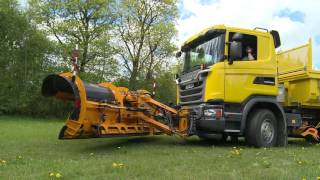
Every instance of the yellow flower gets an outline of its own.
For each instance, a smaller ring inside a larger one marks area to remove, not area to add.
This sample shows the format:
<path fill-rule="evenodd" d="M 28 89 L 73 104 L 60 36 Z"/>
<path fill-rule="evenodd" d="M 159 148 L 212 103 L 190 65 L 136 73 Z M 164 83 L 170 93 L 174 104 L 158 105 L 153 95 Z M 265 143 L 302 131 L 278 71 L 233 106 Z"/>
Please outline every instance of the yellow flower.
<path fill-rule="evenodd" d="M 18 156 L 18 159 L 22 159 L 23 157 L 22 156 Z"/>
<path fill-rule="evenodd" d="M 298 161 L 298 164 L 302 164 L 302 161 Z"/>
<path fill-rule="evenodd" d="M 55 177 L 57 178 L 61 178 L 63 176 L 59 173 L 56 173 Z"/>
<path fill-rule="evenodd" d="M 114 168 L 118 167 L 118 164 L 114 162 L 112 164 L 113 169 Z"/>
<path fill-rule="evenodd" d="M 237 155 L 240 155 L 240 151 L 238 149 L 234 149 L 236 150 L 231 151 L 231 154 L 239 156 Z"/>
<path fill-rule="evenodd" d="M 113 168 L 120 168 L 124 167 L 124 164 L 122 163 L 117 163 L 113 162 L 112 165 Z"/>
<path fill-rule="evenodd" d="M 308 180 L 306 178 L 302 178 L 302 180 Z"/>
<path fill-rule="evenodd" d="M 5 160 L 1 160 L 1 162 L 2 164 L 6 164 L 6 161 Z"/>
<path fill-rule="evenodd" d="M 51 177 L 55 176 L 56 175 L 52 172 L 50 172 L 49 175 Z"/>
<path fill-rule="evenodd" d="M 318 175 L 317 180 L 320 180 L 320 176 L 319 177 Z"/>

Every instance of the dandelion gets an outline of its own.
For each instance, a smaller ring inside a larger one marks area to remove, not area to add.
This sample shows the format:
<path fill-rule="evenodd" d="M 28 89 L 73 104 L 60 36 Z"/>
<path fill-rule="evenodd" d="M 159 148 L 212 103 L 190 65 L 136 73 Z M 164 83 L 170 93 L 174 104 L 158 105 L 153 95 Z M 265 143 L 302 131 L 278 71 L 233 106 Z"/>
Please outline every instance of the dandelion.
<path fill-rule="evenodd" d="M 299 163 L 301 166 L 302 162 L 303 161 L 298 161 L 298 165 Z"/>
<path fill-rule="evenodd" d="M 4 160 L 0 160 L 0 167 L 2 165 L 6 165 L 7 162 Z"/>
<path fill-rule="evenodd" d="M 55 177 L 57 178 L 61 178 L 62 176 L 62 174 L 58 173 L 56 173 Z"/>
<path fill-rule="evenodd" d="M 51 177 L 55 176 L 56 175 L 52 172 L 50 172 L 49 175 Z"/>
<path fill-rule="evenodd" d="M 124 164 L 123 163 L 119 163 L 113 162 L 112 165 L 113 168 L 120 168 L 124 167 Z"/>
<path fill-rule="evenodd" d="M 239 150 L 238 149 L 234 149 L 236 150 L 231 151 L 231 154 L 238 156 L 241 154 Z"/>
<path fill-rule="evenodd" d="M 306 180 L 308 179 L 304 177 L 303 179 L 302 177 L 302 180 Z"/>
<path fill-rule="evenodd" d="M 319 176 L 315 179 L 320 180 L 320 176 Z"/>
<path fill-rule="evenodd" d="M 115 168 L 119 165 L 117 163 L 113 162 L 112 165 L 113 168 Z"/>

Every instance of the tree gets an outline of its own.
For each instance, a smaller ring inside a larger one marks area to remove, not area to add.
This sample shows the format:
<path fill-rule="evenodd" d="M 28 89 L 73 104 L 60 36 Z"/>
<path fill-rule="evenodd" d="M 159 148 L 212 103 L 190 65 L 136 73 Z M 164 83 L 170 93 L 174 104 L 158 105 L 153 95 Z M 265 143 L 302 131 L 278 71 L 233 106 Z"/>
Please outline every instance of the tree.
<path fill-rule="evenodd" d="M 114 18 L 112 14 L 112 7 L 113 3 L 112 0 L 65 0 L 29 0 L 30 7 L 29 11 L 34 22 L 37 23 L 39 28 L 44 28 L 48 34 L 50 36 L 55 38 L 63 49 L 65 53 L 70 52 L 77 44 L 80 46 L 79 63 L 80 72 L 90 72 L 103 71 L 107 68 L 114 69 L 106 72 L 116 73 L 114 70 L 116 61 L 112 58 L 114 50 L 109 43 L 111 37 L 109 31 Z"/>
<path fill-rule="evenodd" d="M 41 113 L 41 105 L 40 89 L 43 78 L 52 67 L 46 63 L 53 52 L 54 48 L 51 43 L 43 33 L 30 25 L 26 13 L 20 10 L 16 0 L 2 0 L 0 3 L 0 68 L 1 75 L 0 80 L 0 113 L 29 114 L 37 114 Z"/>
<path fill-rule="evenodd" d="M 137 89 L 137 81 L 138 77 L 143 77 L 145 78 L 139 80 L 151 79 L 153 70 L 158 66 L 159 67 L 164 62 L 173 51 L 175 47 L 172 41 L 176 33 L 175 26 L 174 24 L 177 17 L 177 9 L 175 0 L 156 1 L 144 0 L 137 1 L 133 0 L 123 0 L 118 1 L 117 18 L 115 22 L 115 33 L 117 34 L 118 50 L 120 56 L 123 61 L 124 68 L 129 77 L 129 88 L 133 89 Z"/>

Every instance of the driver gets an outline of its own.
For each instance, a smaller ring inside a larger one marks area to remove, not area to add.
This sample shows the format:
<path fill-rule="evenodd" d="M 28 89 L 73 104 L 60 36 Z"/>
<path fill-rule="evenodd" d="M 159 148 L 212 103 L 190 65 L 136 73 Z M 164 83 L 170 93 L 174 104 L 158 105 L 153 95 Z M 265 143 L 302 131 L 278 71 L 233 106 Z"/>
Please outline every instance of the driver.
<path fill-rule="evenodd" d="M 247 56 L 246 56 L 241 60 L 255 60 L 253 53 L 253 49 L 249 46 L 247 46 L 246 49 Z"/>

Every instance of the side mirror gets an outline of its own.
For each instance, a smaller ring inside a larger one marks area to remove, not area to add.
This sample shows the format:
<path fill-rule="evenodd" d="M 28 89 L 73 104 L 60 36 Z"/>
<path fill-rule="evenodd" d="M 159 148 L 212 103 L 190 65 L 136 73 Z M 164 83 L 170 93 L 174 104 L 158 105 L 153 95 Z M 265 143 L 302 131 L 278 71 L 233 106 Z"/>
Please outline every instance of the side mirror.
<path fill-rule="evenodd" d="M 176 58 L 177 58 L 181 57 L 182 53 L 183 52 L 179 51 L 176 53 Z"/>
<path fill-rule="evenodd" d="M 228 60 L 229 64 L 232 64 L 233 62 L 233 60 L 240 59 L 242 58 L 242 43 L 240 42 L 234 41 L 230 43 L 229 46 L 229 56 Z"/>
<path fill-rule="evenodd" d="M 280 47 L 281 43 L 280 36 L 278 31 L 273 30 L 270 32 L 273 37 L 275 48 L 276 48 Z"/>

